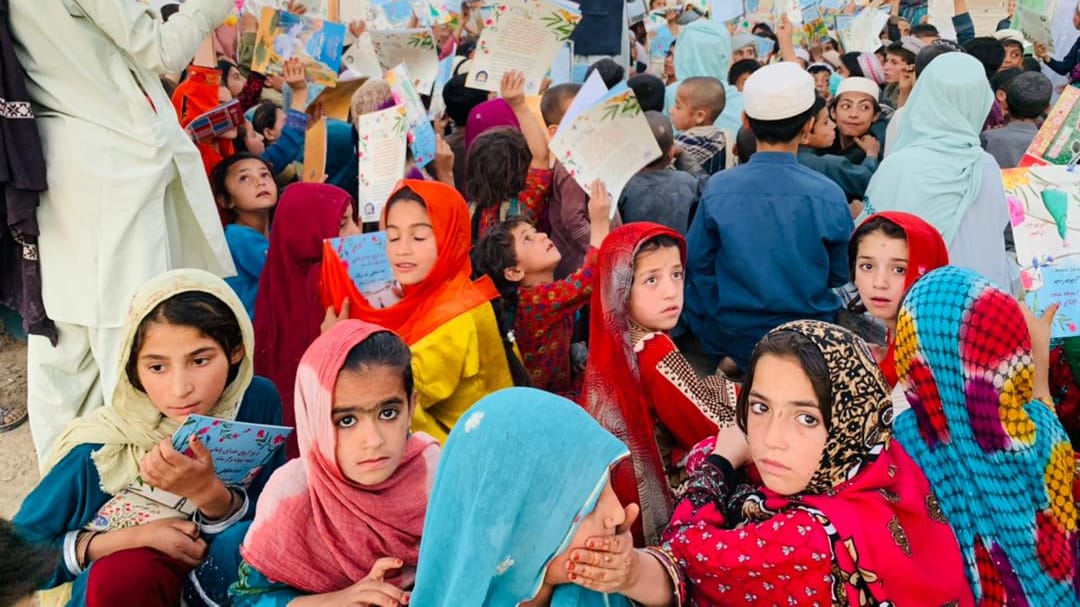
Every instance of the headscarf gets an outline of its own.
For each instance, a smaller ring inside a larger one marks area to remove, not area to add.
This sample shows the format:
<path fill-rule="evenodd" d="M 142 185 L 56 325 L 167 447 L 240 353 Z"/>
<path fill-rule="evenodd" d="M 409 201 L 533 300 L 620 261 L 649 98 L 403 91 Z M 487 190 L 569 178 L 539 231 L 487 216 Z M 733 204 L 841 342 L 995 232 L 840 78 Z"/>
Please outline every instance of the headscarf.
<path fill-rule="evenodd" d="M 668 86 L 666 92 L 665 109 L 668 114 L 674 105 L 676 94 L 681 81 L 693 77 L 706 76 L 715 78 L 723 84 L 725 89 L 725 108 L 716 122 L 716 126 L 734 133 L 738 131 L 741 122 L 744 105 L 742 95 L 735 86 L 728 84 L 728 77 L 732 59 L 732 44 L 730 34 L 724 24 L 706 19 L 700 19 L 682 27 L 676 43 L 674 61 L 675 71 L 678 81 Z"/>
<path fill-rule="evenodd" d="M 516 130 L 520 130 L 520 124 L 513 110 L 502 97 L 479 104 L 470 111 L 466 125 L 465 135 L 466 149 L 471 148 L 472 142 L 481 135 L 496 128 L 505 127 L 511 127 Z"/>
<path fill-rule="evenodd" d="M 91 456 L 100 476 L 100 486 L 106 493 L 115 494 L 135 480 L 139 473 L 139 465 L 144 456 L 162 441 L 172 436 L 179 425 L 161 413 L 145 392 L 136 388 L 128 378 L 126 370 L 133 346 L 141 323 L 161 304 L 176 295 L 187 292 L 202 292 L 213 296 L 228 306 L 235 316 L 243 338 L 244 354 L 235 377 L 226 387 L 207 415 L 234 420 L 243 396 L 253 378 L 252 353 L 254 349 L 254 335 L 248 315 L 234 291 L 220 278 L 202 270 L 184 269 L 163 273 L 143 284 L 133 297 L 124 323 L 116 388 L 107 404 L 84 417 L 72 421 L 57 440 L 44 471 L 51 469 L 73 449 L 82 444 L 102 444 Z"/>
<path fill-rule="evenodd" d="M 931 271 L 949 264 L 948 254 L 945 244 L 936 228 L 914 215 L 902 212 L 881 212 L 867 218 L 859 227 L 878 217 L 886 219 L 904 231 L 908 250 L 908 263 L 904 283 L 904 293 L 908 292 L 916 280 Z M 880 363 L 881 369 L 889 385 L 894 386 L 897 382 L 895 363 L 895 336 L 889 336 L 888 350 L 885 357 Z M 849 250 L 849 259 L 853 269 L 851 277 L 854 281 L 854 270 L 858 253 L 858 246 L 853 240 Z"/>
<path fill-rule="evenodd" d="M 338 324 L 314 341 L 299 364 L 295 395 L 300 456 L 273 473 L 260 498 L 256 516 L 240 550 L 244 559 L 266 577 L 314 595 L 341 590 L 365 577 L 379 557 L 399 557 L 406 567 L 416 567 L 427 502 L 439 455 L 438 442 L 424 433 L 410 435 L 401 464 L 385 482 L 374 486 L 361 486 L 349 480 L 342 472 L 336 460 L 337 434 L 332 415 L 335 385 L 350 350 L 384 328 L 352 319 Z"/>
<path fill-rule="evenodd" d="M 871 80 L 879 86 L 884 86 L 886 78 L 883 65 L 877 55 L 872 52 L 864 52 L 859 54 L 856 60 L 859 66 L 863 76 Z"/>
<path fill-rule="evenodd" d="M 338 310 L 347 295 L 350 300 L 350 317 L 375 323 L 397 333 L 410 346 L 448 321 L 497 297 L 498 293 L 487 275 L 475 281 L 471 279 L 472 267 L 469 255 L 471 244 L 468 211 L 465 201 L 453 187 L 439 182 L 402 180 L 391 198 L 403 189 L 409 188 L 423 200 L 429 216 L 438 252 L 436 261 L 430 273 L 423 281 L 406 289 L 404 298 L 392 306 L 380 309 L 371 306 L 361 294 L 341 266 L 323 268 L 324 296 L 326 305 L 333 304 Z M 385 229 L 389 209 L 388 205 L 383 212 L 382 223 Z"/>
<path fill-rule="evenodd" d="M 748 498 L 742 510 L 751 520 L 763 521 L 784 510 L 800 509 L 809 513 L 823 525 L 830 536 L 834 564 L 833 605 L 893 604 L 898 605 L 973 605 L 969 591 L 961 581 L 963 565 L 956 542 L 924 474 L 898 443 L 891 442 L 893 411 L 888 387 L 866 343 L 847 330 L 824 322 L 807 320 L 787 323 L 769 333 L 791 331 L 808 338 L 821 353 L 828 367 L 831 398 L 831 417 L 821 461 L 805 491 L 793 496 L 782 496 L 766 488 Z"/>
<path fill-rule="evenodd" d="M 605 428 L 621 440 L 630 450 L 632 456 L 613 470 L 613 487 L 623 503 L 639 503 L 643 513 L 635 527 L 635 541 L 639 543 L 655 541 L 670 519 L 673 507 L 673 496 L 654 434 L 656 423 L 651 409 L 664 407 L 667 403 L 650 403 L 642 393 L 639 371 L 631 337 L 632 323 L 628 311 L 630 291 L 633 281 L 635 256 L 643 243 L 658 236 L 668 236 L 678 243 L 681 258 L 685 265 L 686 245 L 682 236 L 669 228 L 649 222 L 635 222 L 616 228 L 605 240 L 599 254 L 596 274 L 599 278 L 599 287 L 593 290 L 590 317 L 590 348 L 582 394 L 582 406 Z M 718 422 L 734 423 L 734 410 L 701 411 L 710 423 L 705 436 L 715 434 Z"/>
<path fill-rule="evenodd" d="M 283 420 L 286 425 L 294 427 L 293 393 L 297 367 L 304 352 L 319 334 L 325 310 L 320 297 L 320 281 L 324 240 L 339 236 L 341 220 L 347 207 L 354 203 L 348 193 L 334 186 L 314 183 L 297 183 L 286 188 L 276 208 L 266 262 L 260 280 L 256 301 L 254 326 L 256 338 L 255 367 L 259 375 L 266 377 L 276 385 L 283 401 Z M 295 440 L 290 436 L 289 453 L 295 455 Z"/>
<path fill-rule="evenodd" d="M 423 533 L 417 580 L 410 604 L 432 607 L 448 606 L 495 607 L 514 605 L 534 597 L 541 587 L 547 566 L 553 558 L 567 549 L 581 520 L 594 509 L 598 498 L 607 483 L 610 467 L 628 454 L 624 444 L 604 430 L 578 406 L 562 397 L 530 388 L 509 388 L 484 397 L 464 415 L 448 437 L 438 472 Z M 551 602 L 552 607 L 624 606 L 629 604 L 621 597 L 603 595 L 574 586 L 557 586 Z"/>
<path fill-rule="evenodd" d="M 972 56 L 960 53 L 948 53 L 935 59 L 923 73 L 905 106 L 904 122 L 895 147 L 876 171 L 867 190 L 868 203 L 876 210 L 899 210 L 913 213 L 937 228 L 947 244 L 952 242 L 966 213 L 980 193 L 984 172 L 984 152 L 980 144 L 980 132 L 994 98 L 980 65 Z"/>
<path fill-rule="evenodd" d="M 1073 605 L 1077 603 L 1077 514 L 1073 496 L 1074 454 L 1067 436 L 1050 405 L 1032 399 L 1034 370 L 1030 338 L 1020 306 L 1009 296 L 972 271 L 951 266 L 935 270 L 916 283 L 907 296 L 899 315 L 896 342 L 896 363 L 900 385 L 911 409 L 898 414 L 895 434 L 926 473 L 940 497 L 941 506 L 956 534 L 966 563 L 968 579 L 980 605 Z"/>

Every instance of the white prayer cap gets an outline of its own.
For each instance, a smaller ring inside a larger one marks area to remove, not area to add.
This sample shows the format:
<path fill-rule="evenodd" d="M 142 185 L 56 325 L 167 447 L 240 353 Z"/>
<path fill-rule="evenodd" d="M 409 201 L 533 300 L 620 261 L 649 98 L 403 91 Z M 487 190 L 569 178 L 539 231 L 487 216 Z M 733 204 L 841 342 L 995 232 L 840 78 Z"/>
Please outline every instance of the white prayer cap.
<path fill-rule="evenodd" d="M 836 98 L 848 93 L 859 93 L 867 95 L 878 102 L 880 95 L 880 87 L 873 81 L 867 78 L 859 77 L 851 77 L 843 80 L 839 85 L 836 91 Z"/>
<path fill-rule="evenodd" d="M 750 46 L 755 45 L 755 37 L 749 34 L 742 33 L 732 36 L 732 50 L 738 50 Z"/>
<path fill-rule="evenodd" d="M 802 47 L 797 47 L 793 50 L 797 58 L 801 59 L 807 63 L 810 63 L 811 57 L 808 50 Z"/>
<path fill-rule="evenodd" d="M 1026 41 L 1022 32 L 1015 29 L 1003 29 L 993 33 L 993 36 L 999 41 L 1012 40 L 1024 44 Z"/>
<path fill-rule="evenodd" d="M 743 93 L 746 115 L 756 120 L 773 121 L 791 118 L 809 110 L 814 104 L 816 97 L 814 78 L 796 63 L 786 62 L 764 66 L 752 74 L 745 83 Z"/>

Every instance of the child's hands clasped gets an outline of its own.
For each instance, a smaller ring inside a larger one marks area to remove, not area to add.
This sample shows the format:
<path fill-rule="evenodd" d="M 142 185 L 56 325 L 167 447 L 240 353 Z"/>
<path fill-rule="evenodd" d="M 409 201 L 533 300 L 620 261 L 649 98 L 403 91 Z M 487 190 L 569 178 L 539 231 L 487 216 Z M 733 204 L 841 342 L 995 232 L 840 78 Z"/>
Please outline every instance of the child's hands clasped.
<path fill-rule="evenodd" d="M 188 456 L 176 450 L 171 443 L 171 439 L 164 439 L 149 452 L 140 463 L 140 473 L 144 481 L 156 488 L 187 498 L 193 502 L 202 510 L 213 518 L 215 513 L 207 512 L 206 506 L 227 496 L 231 500 L 231 494 L 215 473 L 212 454 L 195 435 L 189 441 L 192 455 Z"/>
<path fill-rule="evenodd" d="M 631 504 L 625 508 L 625 522 L 616 529 L 616 535 L 610 536 L 588 538 L 585 549 L 575 549 L 570 552 L 566 567 L 569 579 L 574 584 L 599 592 L 611 594 L 621 593 L 635 584 L 639 575 L 641 554 L 634 549 L 630 529 L 640 513 L 638 504 Z"/>
<path fill-rule="evenodd" d="M 523 72 L 516 70 L 511 70 L 504 73 L 500 85 L 500 96 L 512 107 L 519 107 L 523 105 L 525 101 L 524 88 L 525 90 L 525 76 Z"/>

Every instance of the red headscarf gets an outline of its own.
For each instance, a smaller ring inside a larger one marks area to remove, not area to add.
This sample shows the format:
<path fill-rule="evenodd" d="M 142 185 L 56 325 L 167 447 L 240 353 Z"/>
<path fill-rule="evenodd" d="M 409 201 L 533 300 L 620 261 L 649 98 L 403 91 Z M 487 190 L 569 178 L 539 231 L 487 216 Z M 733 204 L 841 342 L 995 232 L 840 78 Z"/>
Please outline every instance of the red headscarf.
<path fill-rule="evenodd" d="M 603 426 L 626 444 L 632 456 L 616 465 L 612 473 L 613 489 L 624 504 L 639 503 L 643 511 L 671 513 L 673 502 L 662 460 L 654 438 L 654 422 L 650 407 L 641 394 L 637 361 L 633 348 L 628 305 L 634 270 L 634 259 L 641 244 L 657 236 L 668 236 L 677 241 L 683 263 L 686 259 L 686 242 L 680 234 L 661 225 L 644 222 L 636 222 L 621 226 L 609 234 L 600 250 L 596 272 L 600 285 L 592 291 L 589 354 L 582 394 L 582 406 Z M 640 542 L 645 536 L 640 517 L 634 527 L 635 539 Z"/>
<path fill-rule="evenodd" d="M 908 264 L 905 276 L 904 293 L 908 292 L 917 279 L 935 269 L 949 264 L 948 253 L 944 240 L 936 228 L 917 216 L 906 212 L 889 211 L 877 213 L 867 218 L 859 227 L 878 217 L 886 219 L 895 224 L 903 230 L 906 236 L 908 251 Z M 880 362 L 881 369 L 891 387 L 897 384 L 894 347 L 895 336 L 890 334 L 887 354 Z M 853 265 L 858 251 L 853 251 L 851 256 Z"/>
<path fill-rule="evenodd" d="M 470 113 L 466 125 L 465 139 L 467 151 L 475 139 L 486 132 L 501 127 L 511 127 L 516 130 L 520 130 L 520 124 L 512 108 L 504 99 L 498 98 L 477 105 Z"/>
<path fill-rule="evenodd" d="M 275 472 L 260 496 L 256 517 L 241 549 L 244 559 L 266 577 L 309 593 L 320 594 L 344 589 L 366 576 L 377 559 L 386 556 L 400 558 L 407 567 L 416 567 L 427 504 L 439 454 L 438 442 L 421 432 L 409 437 L 401 464 L 386 481 L 376 486 L 359 486 L 344 476 L 336 460 L 337 434 L 331 415 L 335 385 L 349 351 L 369 337 L 386 329 L 356 320 L 339 323 L 312 343 L 301 361 L 295 389 L 300 456 Z"/>
<path fill-rule="evenodd" d="M 340 264 L 326 264 L 323 270 L 323 301 L 339 310 L 346 297 L 350 299 L 350 316 L 380 325 L 399 334 L 407 344 L 412 345 L 448 321 L 497 297 L 498 293 L 487 275 L 475 281 L 471 279 L 472 267 L 469 255 L 471 244 L 468 209 L 464 199 L 452 186 L 432 181 L 402 180 L 391 198 L 406 188 L 417 194 L 423 201 L 429 216 L 438 252 L 436 261 L 429 275 L 420 283 L 407 288 L 403 299 L 391 307 L 380 309 L 372 307 L 363 297 Z M 389 205 L 383 211 L 382 223 L 385 228 Z"/>
<path fill-rule="evenodd" d="M 283 418 L 286 425 L 294 426 L 293 393 L 297 368 L 302 355 L 319 334 L 325 311 L 320 298 L 320 281 L 323 240 L 339 236 L 342 215 L 353 201 L 347 192 L 333 185 L 310 183 L 297 183 L 286 188 L 277 206 L 273 223 L 267 260 L 260 278 L 255 310 L 255 373 L 271 380 L 277 387 L 283 402 Z M 296 441 L 290 437 L 289 452 L 292 457 L 296 454 Z"/>
<path fill-rule="evenodd" d="M 181 126 L 186 128 L 195 118 L 221 105 L 219 94 L 221 83 L 221 71 L 215 68 L 189 66 L 187 78 L 177 86 L 171 99 L 178 116 Z M 204 168 L 208 176 L 221 161 L 235 152 L 232 140 L 221 138 L 208 142 L 201 142 L 196 144 L 204 163 Z"/>

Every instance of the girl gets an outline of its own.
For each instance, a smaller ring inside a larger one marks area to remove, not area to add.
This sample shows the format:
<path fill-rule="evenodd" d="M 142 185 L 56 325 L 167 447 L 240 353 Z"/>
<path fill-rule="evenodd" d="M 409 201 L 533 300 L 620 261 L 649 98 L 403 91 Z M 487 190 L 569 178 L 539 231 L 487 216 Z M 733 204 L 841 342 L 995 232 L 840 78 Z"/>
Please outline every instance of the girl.
<path fill-rule="evenodd" d="M 477 240 L 490 228 L 509 217 L 521 215 L 535 225 L 545 226 L 547 200 L 552 178 L 546 137 L 544 131 L 525 103 L 524 90 L 525 77 L 522 72 L 510 71 L 505 74 L 501 83 L 501 98 L 478 105 L 471 113 L 466 128 L 466 145 L 468 150 L 466 191 L 471 201 L 473 239 Z"/>
<path fill-rule="evenodd" d="M 293 394 L 297 367 L 303 353 L 319 334 L 321 325 L 325 318 L 325 310 L 320 299 L 320 281 L 324 240 L 358 234 L 355 202 L 346 192 L 334 186 L 311 183 L 297 183 L 286 188 L 278 205 L 270 239 L 270 247 L 259 283 L 255 308 L 256 349 L 254 358 L 257 371 L 271 380 L 283 396 L 285 425 L 294 426 Z M 292 456 L 297 454 L 295 438 L 290 436 L 288 453 Z"/>
<path fill-rule="evenodd" d="M 273 177 L 273 168 L 266 160 L 246 153 L 240 153 L 226 159 L 213 170 L 210 179 L 216 202 L 226 218 L 225 236 L 238 274 L 224 279 L 240 298 L 250 318 L 253 318 L 259 280 L 266 261 L 269 245 L 270 219 L 277 202 L 278 189 Z"/>
<path fill-rule="evenodd" d="M 381 227 L 387 234 L 387 254 L 394 277 L 403 289 L 403 298 L 392 306 L 380 309 L 370 306 L 350 280 L 340 281 L 340 266 L 326 270 L 338 273 L 338 279 L 324 274 L 324 302 L 341 314 L 381 325 L 401 336 L 413 351 L 413 371 L 419 381 L 418 402 L 413 421 L 413 430 L 426 432 L 442 442 L 463 412 L 487 393 L 529 380 L 509 343 L 504 341 L 491 301 L 499 295 L 488 277 L 473 282 L 469 256 L 468 209 L 460 194 L 450 186 L 439 182 L 403 180 L 389 199 L 383 211 Z M 344 307 L 347 300 L 352 310 Z"/>
<path fill-rule="evenodd" d="M 682 309 L 685 241 L 678 233 L 657 224 L 641 222 L 618 227 L 604 240 L 598 259 L 599 288 L 593 290 L 590 327 L 591 341 L 582 398 L 583 407 L 630 448 L 632 456 L 614 470 L 613 485 L 622 503 L 641 503 L 642 519 L 633 526 L 636 543 L 655 542 L 670 518 L 674 491 L 681 481 L 681 458 L 696 444 L 716 431 L 718 426 L 734 423 L 735 385 L 720 376 L 700 380 L 687 360 L 680 354 L 667 332 L 674 328 Z"/>
<path fill-rule="evenodd" d="M 867 206 L 870 212 L 892 210 L 909 212 L 927 221 L 940 232 L 946 244 L 951 263 L 976 270 L 1010 291 L 1020 276 L 1015 261 L 1010 259 L 1005 249 L 1004 232 L 1010 219 L 1000 171 L 994 158 L 981 148 L 979 134 L 994 98 L 977 59 L 961 53 L 946 53 L 933 60 L 919 78 L 919 82 L 905 106 L 904 126 L 894 148 L 878 168 L 867 190 Z"/>
<path fill-rule="evenodd" d="M 957 543 L 922 472 L 897 443 L 891 443 L 892 405 L 887 387 L 865 343 L 846 330 L 818 321 L 795 321 L 771 331 L 755 348 L 737 406 L 738 427 L 727 427 L 703 447 L 712 453 L 704 460 L 695 452 L 686 492 L 664 534 L 664 550 L 690 585 L 690 604 L 727 605 L 973 605 Z M 739 485 L 736 470 L 749 463 L 754 463 L 764 485 Z"/>
<path fill-rule="evenodd" d="M 226 487 L 214 473 L 212 456 L 197 438 L 191 440 L 192 458 L 173 449 L 171 436 L 191 413 L 265 424 L 281 423 L 281 401 L 271 383 L 252 374 L 253 329 L 242 304 L 222 280 L 198 269 L 167 272 L 145 284 L 134 296 L 125 324 L 119 384 L 109 405 L 69 425 L 46 463 L 47 474 L 24 502 L 14 521 L 18 533 L 31 542 L 50 542 L 63 549 L 63 558 L 46 587 L 63 586 L 51 598 L 68 605 L 178 605 L 186 576 L 208 555 L 226 560 L 238 547 L 242 534 L 232 533 L 234 524 L 254 514 L 254 503 L 271 472 L 285 460 L 280 450 L 249 488 Z M 102 506 L 136 479 L 187 499 L 199 508 L 193 520 L 160 519 L 145 523 L 113 520 L 114 527 L 104 532 L 84 530 Z M 209 561 L 190 579 L 206 596 L 221 597 L 236 575 L 229 569 L 209 567 Z"/>
<path fill-rule="evenodd" d="M 417 583 L 409 603 L 426 607 L 468 606 L 473 607 L 630 606 L 625 597 L 605 596 L 583 586 L 594 585 L 594 570 L 583 565 L 591 557 L 603 562 L 606 555 L 585 546 L 619 544 L 626 550 L 608 561 L 607 579 L 626 580 L 632 563 L 642 563 L 637 584 L 622 584 L 625 596 L 647 606 L 672 604 L 672 581 L 655 557 L 629 549 L 630 539 L 626 529 L 638 511 L 634 504 L 624 510 L 611 488 L 610 467 L 628 455 L 627 448 L 573 403 L 555 395 L 532 389 L 517 388 L 499 391 L 476 404 L 450 436 L 435 481 L 422 538 Z"/>
<path fill-rule="evenodd" d="M 905 401 L 896 420 L 896 435 L 928 476 L 960 544 L 971 588 L 980 605 L 1077 604 L 1077 521 L 1074 494 L 1074 452 L 1049 399 L 1046 370 L 1049 347 L 1049 319 L 1034 323 L 1016 301 L 972 271 L 948 266 L 934 271 L 916 283 L 905 298 L 897 324 L 896 368 Z"/>
<path fill-rule="evenodd" d="M 408 346 L 397 336 L 375 325 L 350 320 L 338 324 L 315 341 L 301 360 L 296 386 L 297 428 L 302 455 L 273 474 L 243 547 L 240 580 L 232 589 L 233 604 L 243 606 L 381 604 L 375 597 L 404 604 L 408 595 L 387 581 L 407 582 L 416 566 L 428 495 L 434 478 L 439 451 L 437 443 L 428 435 L 408 431 L 416 400 Z M 390 574 L 404 568 L 407 576 Z"/>
<path fill-rule="evenodd" d="M 887 352 L 875 352 L 884 376 L 891 387 L 897 383 L 895 360 L 895 340 L 899 307 L 904 297 L 915 281 L 930 271 L 949 263 L 944 242 L 935 228 L 914 215 L 900 212 L 884 212 L 871 216 L 861 223 L 852 235 L 848 248 L 851 280 L 858 290 L 859 298 L 854 303 L 885 324 L 887 331 Z"/>

